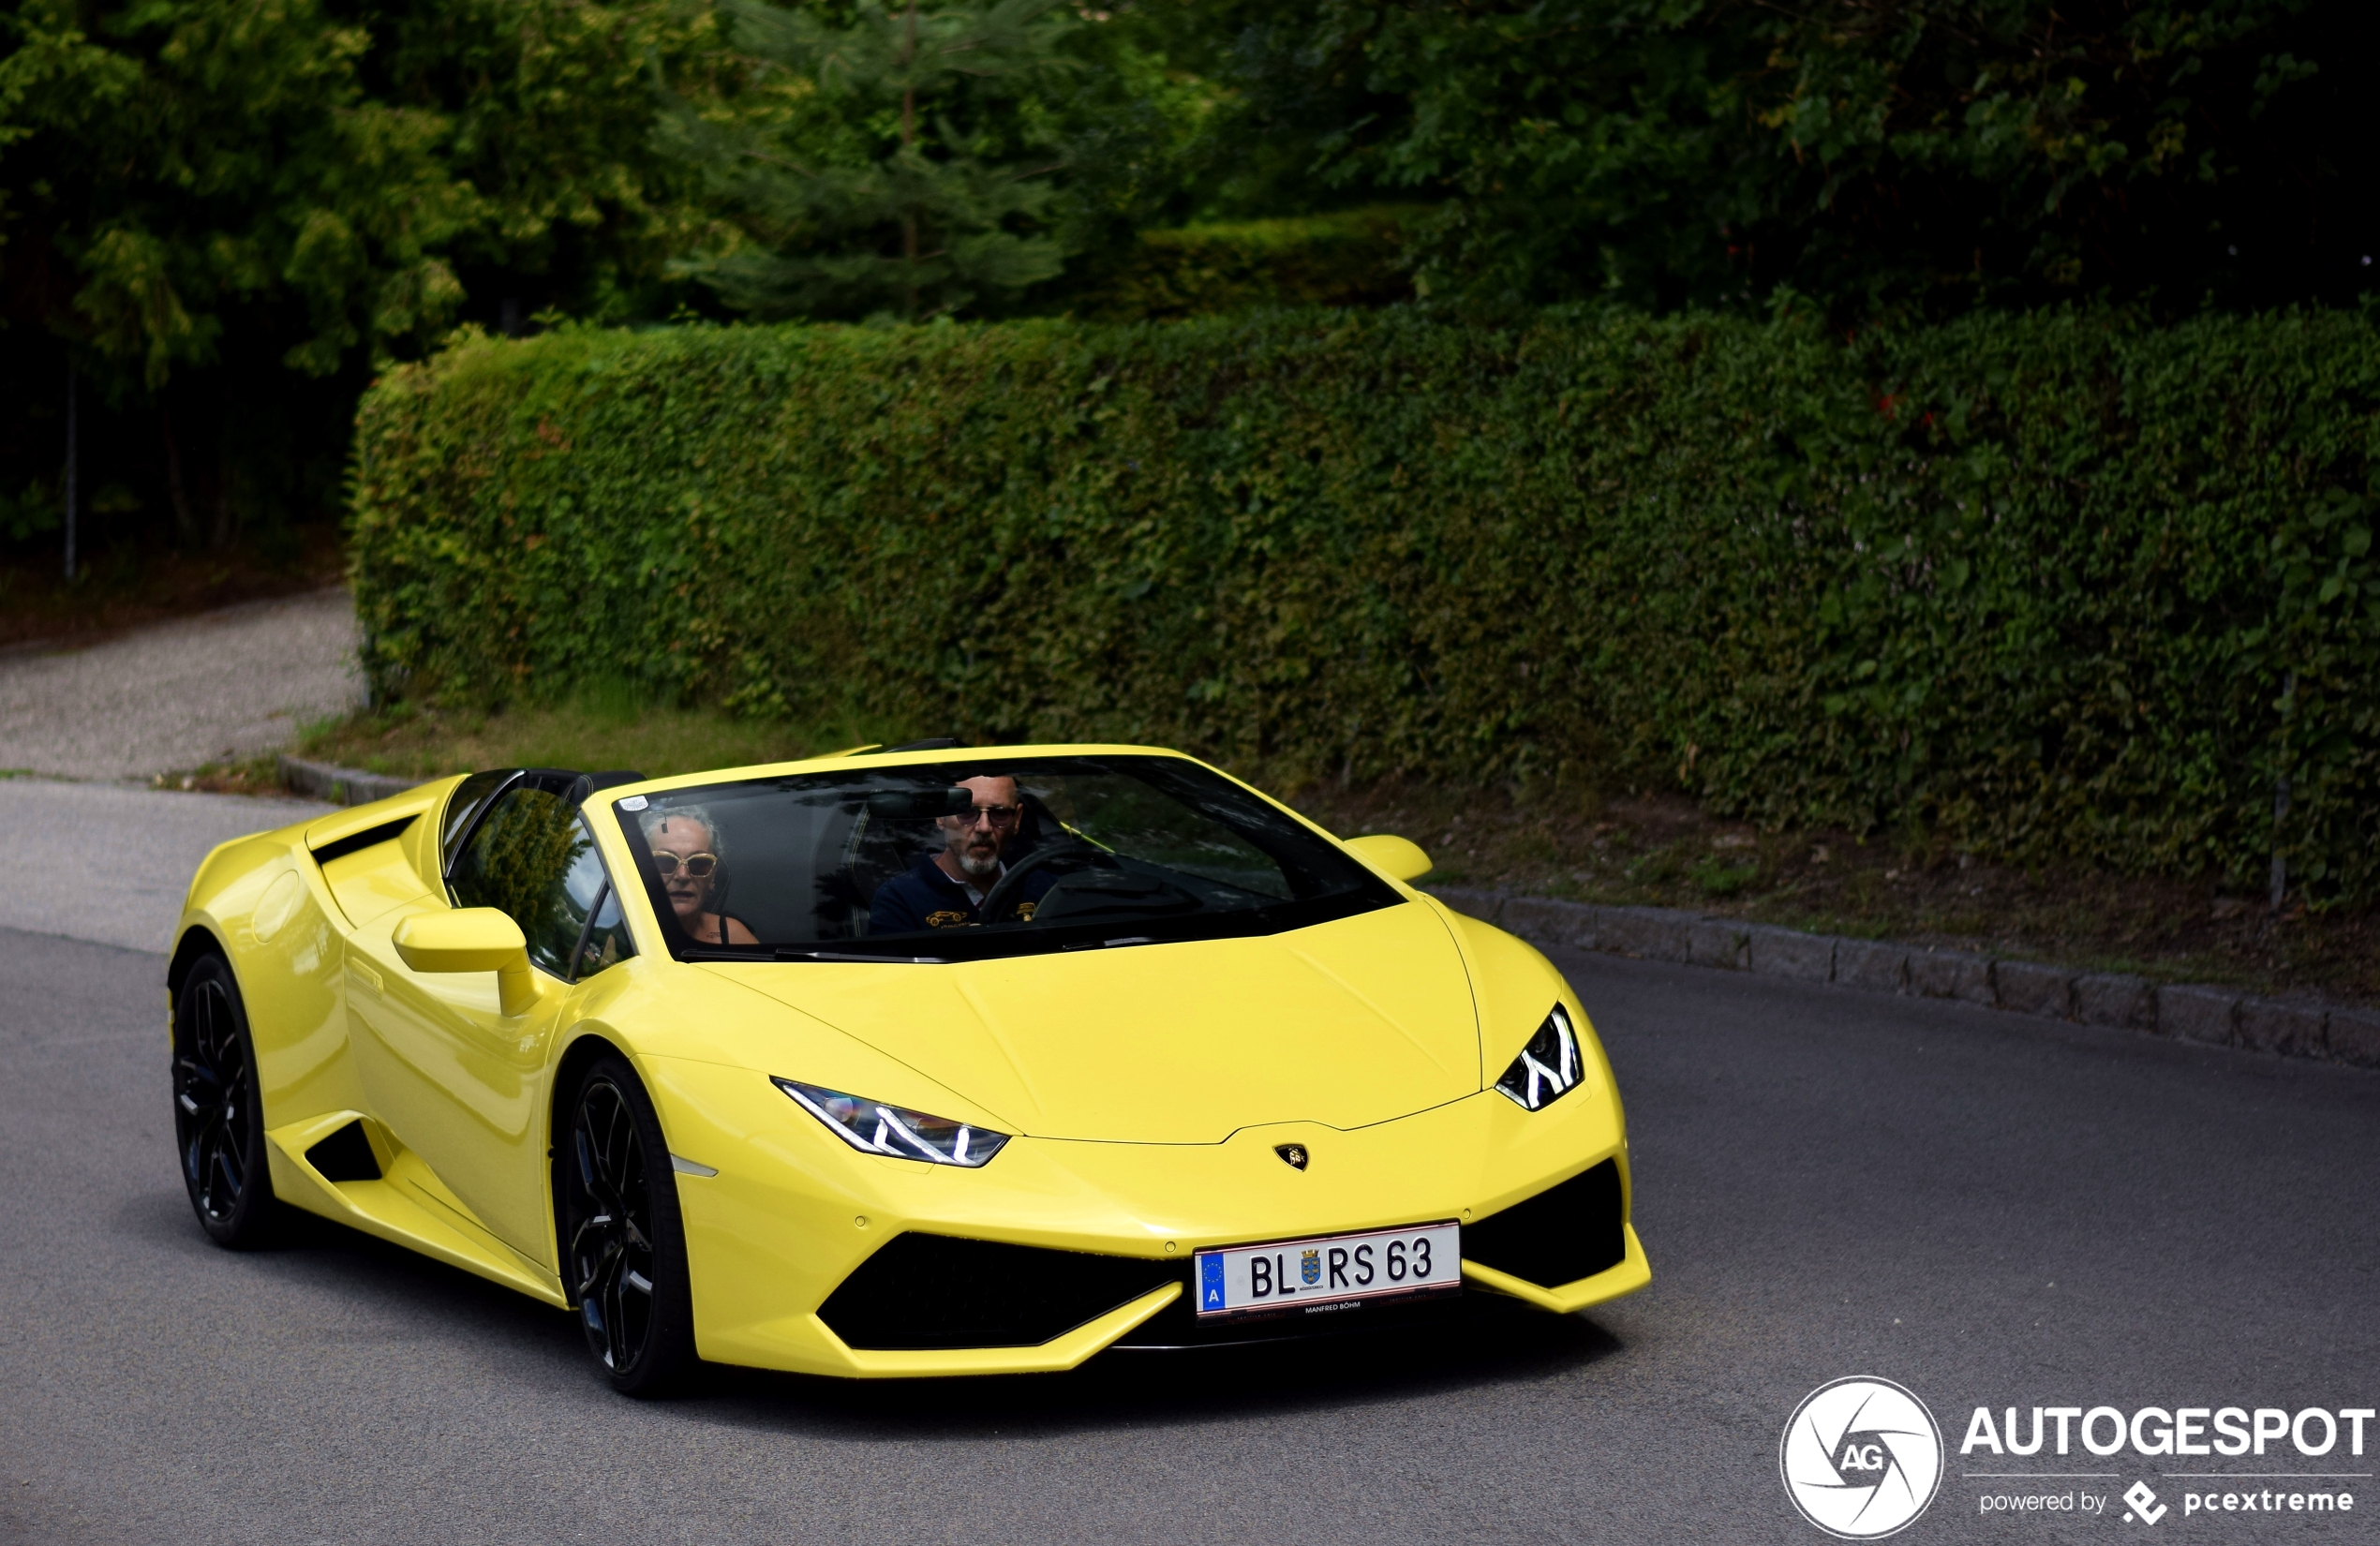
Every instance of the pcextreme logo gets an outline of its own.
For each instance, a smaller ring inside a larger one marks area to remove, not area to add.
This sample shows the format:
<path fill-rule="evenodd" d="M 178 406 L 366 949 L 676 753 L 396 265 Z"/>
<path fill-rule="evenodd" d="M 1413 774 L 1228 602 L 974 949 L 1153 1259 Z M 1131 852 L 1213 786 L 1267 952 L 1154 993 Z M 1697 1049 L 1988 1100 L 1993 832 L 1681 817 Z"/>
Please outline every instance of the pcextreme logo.
<path fill-rule="evenodd" d="M 1945 1446 L 1930 1412 L 1913 1393 L 1894 1382 L 1867 1376 L 1849 1376 L 1825 1384 L 1807 1395 L 1790 1418 L 1779 1444 L 1780 1472 L 1789 1499 L 1810 1524 L 1837 1539 L 1867 1540 L 1890 1536 L 1915 1521 L 1933 1500 L 1942 1477 Z"/>

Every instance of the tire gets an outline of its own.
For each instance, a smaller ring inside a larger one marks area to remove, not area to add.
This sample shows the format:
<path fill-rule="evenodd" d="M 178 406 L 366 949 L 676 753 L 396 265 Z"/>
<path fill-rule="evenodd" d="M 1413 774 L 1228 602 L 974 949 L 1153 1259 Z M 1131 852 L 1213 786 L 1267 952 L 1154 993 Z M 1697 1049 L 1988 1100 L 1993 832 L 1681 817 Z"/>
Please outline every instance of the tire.
<path fill-rule="evenodd" d="M 604 1054 L 585 1069 L 571 1091 L 558 1159 L 558 1197 L 565 1286 L 592 1352 L 615 1390 L 636 1398 L 664 1394 L 679 1386 L 695 1367 L 690 1280 L 674 1171 L 657 1117 L 632 1067 L 617 1054 Z"/>
<path fill-rule="evenodd" d="M 186 1191 L 202 1229 L 219 1245 L 243 1251 L 269 1243 L 277 1233 L 281 1210 L 273 1191 L 253 1043 L 236 979 L 223 957 L 210 953 L 193 963 L 175 999 L 172 1029 L 174 1120 L 177 1151 Z"/>

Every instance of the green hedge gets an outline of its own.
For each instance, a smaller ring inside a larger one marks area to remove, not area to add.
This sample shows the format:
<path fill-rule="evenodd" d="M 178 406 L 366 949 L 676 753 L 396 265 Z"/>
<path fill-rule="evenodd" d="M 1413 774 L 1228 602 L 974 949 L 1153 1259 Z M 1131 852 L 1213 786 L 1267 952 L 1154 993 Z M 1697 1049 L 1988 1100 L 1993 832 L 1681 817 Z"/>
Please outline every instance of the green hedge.
<path fill-rule="evenodd" d="M 1679 786 L 1764 823 L 1921 825 L 1982 852 L 2254 878 L 2273 848 L 2275 780 L 2293 784 L 2279 841 L 2316 898 L 2368 901 L 2380 892 L 2380 578 L 2370 552 L 2380 334 L 2358 313 L 2206 319 L 2163 331 L 2088 310 L 1843 340 L 1796 324 L 1547 317 L 1522 331 L 1463 330 L 1395 309 L 1137 326 L 723 329 L 471 341 L 379 381 L 363 407 L 352 560 L 376 691 L 497 692 L 626 671 L 661 689 L 766 713 L 824 715 L 861 705 L 874 720 L 981 738 L 1114 737 L 1180 745 L 1279 780 L 1388 773 Z"/>

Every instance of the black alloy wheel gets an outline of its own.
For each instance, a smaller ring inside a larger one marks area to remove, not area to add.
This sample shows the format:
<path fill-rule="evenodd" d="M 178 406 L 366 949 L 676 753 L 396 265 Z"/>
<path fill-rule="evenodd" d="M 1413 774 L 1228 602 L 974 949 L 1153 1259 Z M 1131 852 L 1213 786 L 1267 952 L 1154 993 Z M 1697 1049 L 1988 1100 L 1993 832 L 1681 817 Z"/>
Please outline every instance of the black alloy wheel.
<path fill-rule="evenodd" d="M 176 998 L 173 1019 L 173 1085 L 175 1135 L 186 1190 L 201 1225 L 217 1244 L 247 1250 L 268 1241 L 277 1213 L 265 1150 L 261 1106 L 251 1041 L 237 982 L 224 959 L 210 954 L 192 964 Z"/>
<path fill-rule="evenodd" d="M 623 1059 L 607 1053 L 585 1070 L 572 1100 L 566 1141 L 558 1156 L 566 1284 L 589 1346 L 617 1390 L 638 1397 L 660 1393 L 677 1382 L 692 1364 L 691 1297 L 674 1173 L 657 1120 L 635 1075 Z"/>

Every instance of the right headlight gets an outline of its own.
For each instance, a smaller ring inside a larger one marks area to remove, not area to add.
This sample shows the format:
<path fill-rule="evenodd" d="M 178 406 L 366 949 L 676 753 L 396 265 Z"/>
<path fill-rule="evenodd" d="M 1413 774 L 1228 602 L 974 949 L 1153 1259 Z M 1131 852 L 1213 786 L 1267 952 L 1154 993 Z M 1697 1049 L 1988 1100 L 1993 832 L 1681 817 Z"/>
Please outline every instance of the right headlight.
<path fill-rule="evenodd" d="M 1583 1083 L 1584 1069 L 1577 1036 L 1566 1010 L 1557 1003 L 1532 1037 L 1497 1081 L 1495 1088 L 1527 1111 L 1539 1110 Z"/>
<path fill-rule="evenodd" d="M 1008 1140 L 1008 1135 L 781 1078 L 771 1077 L 778 1088 L 854 1148 L 863 1152 L 959 1167 L 982 1167 Z"/>

